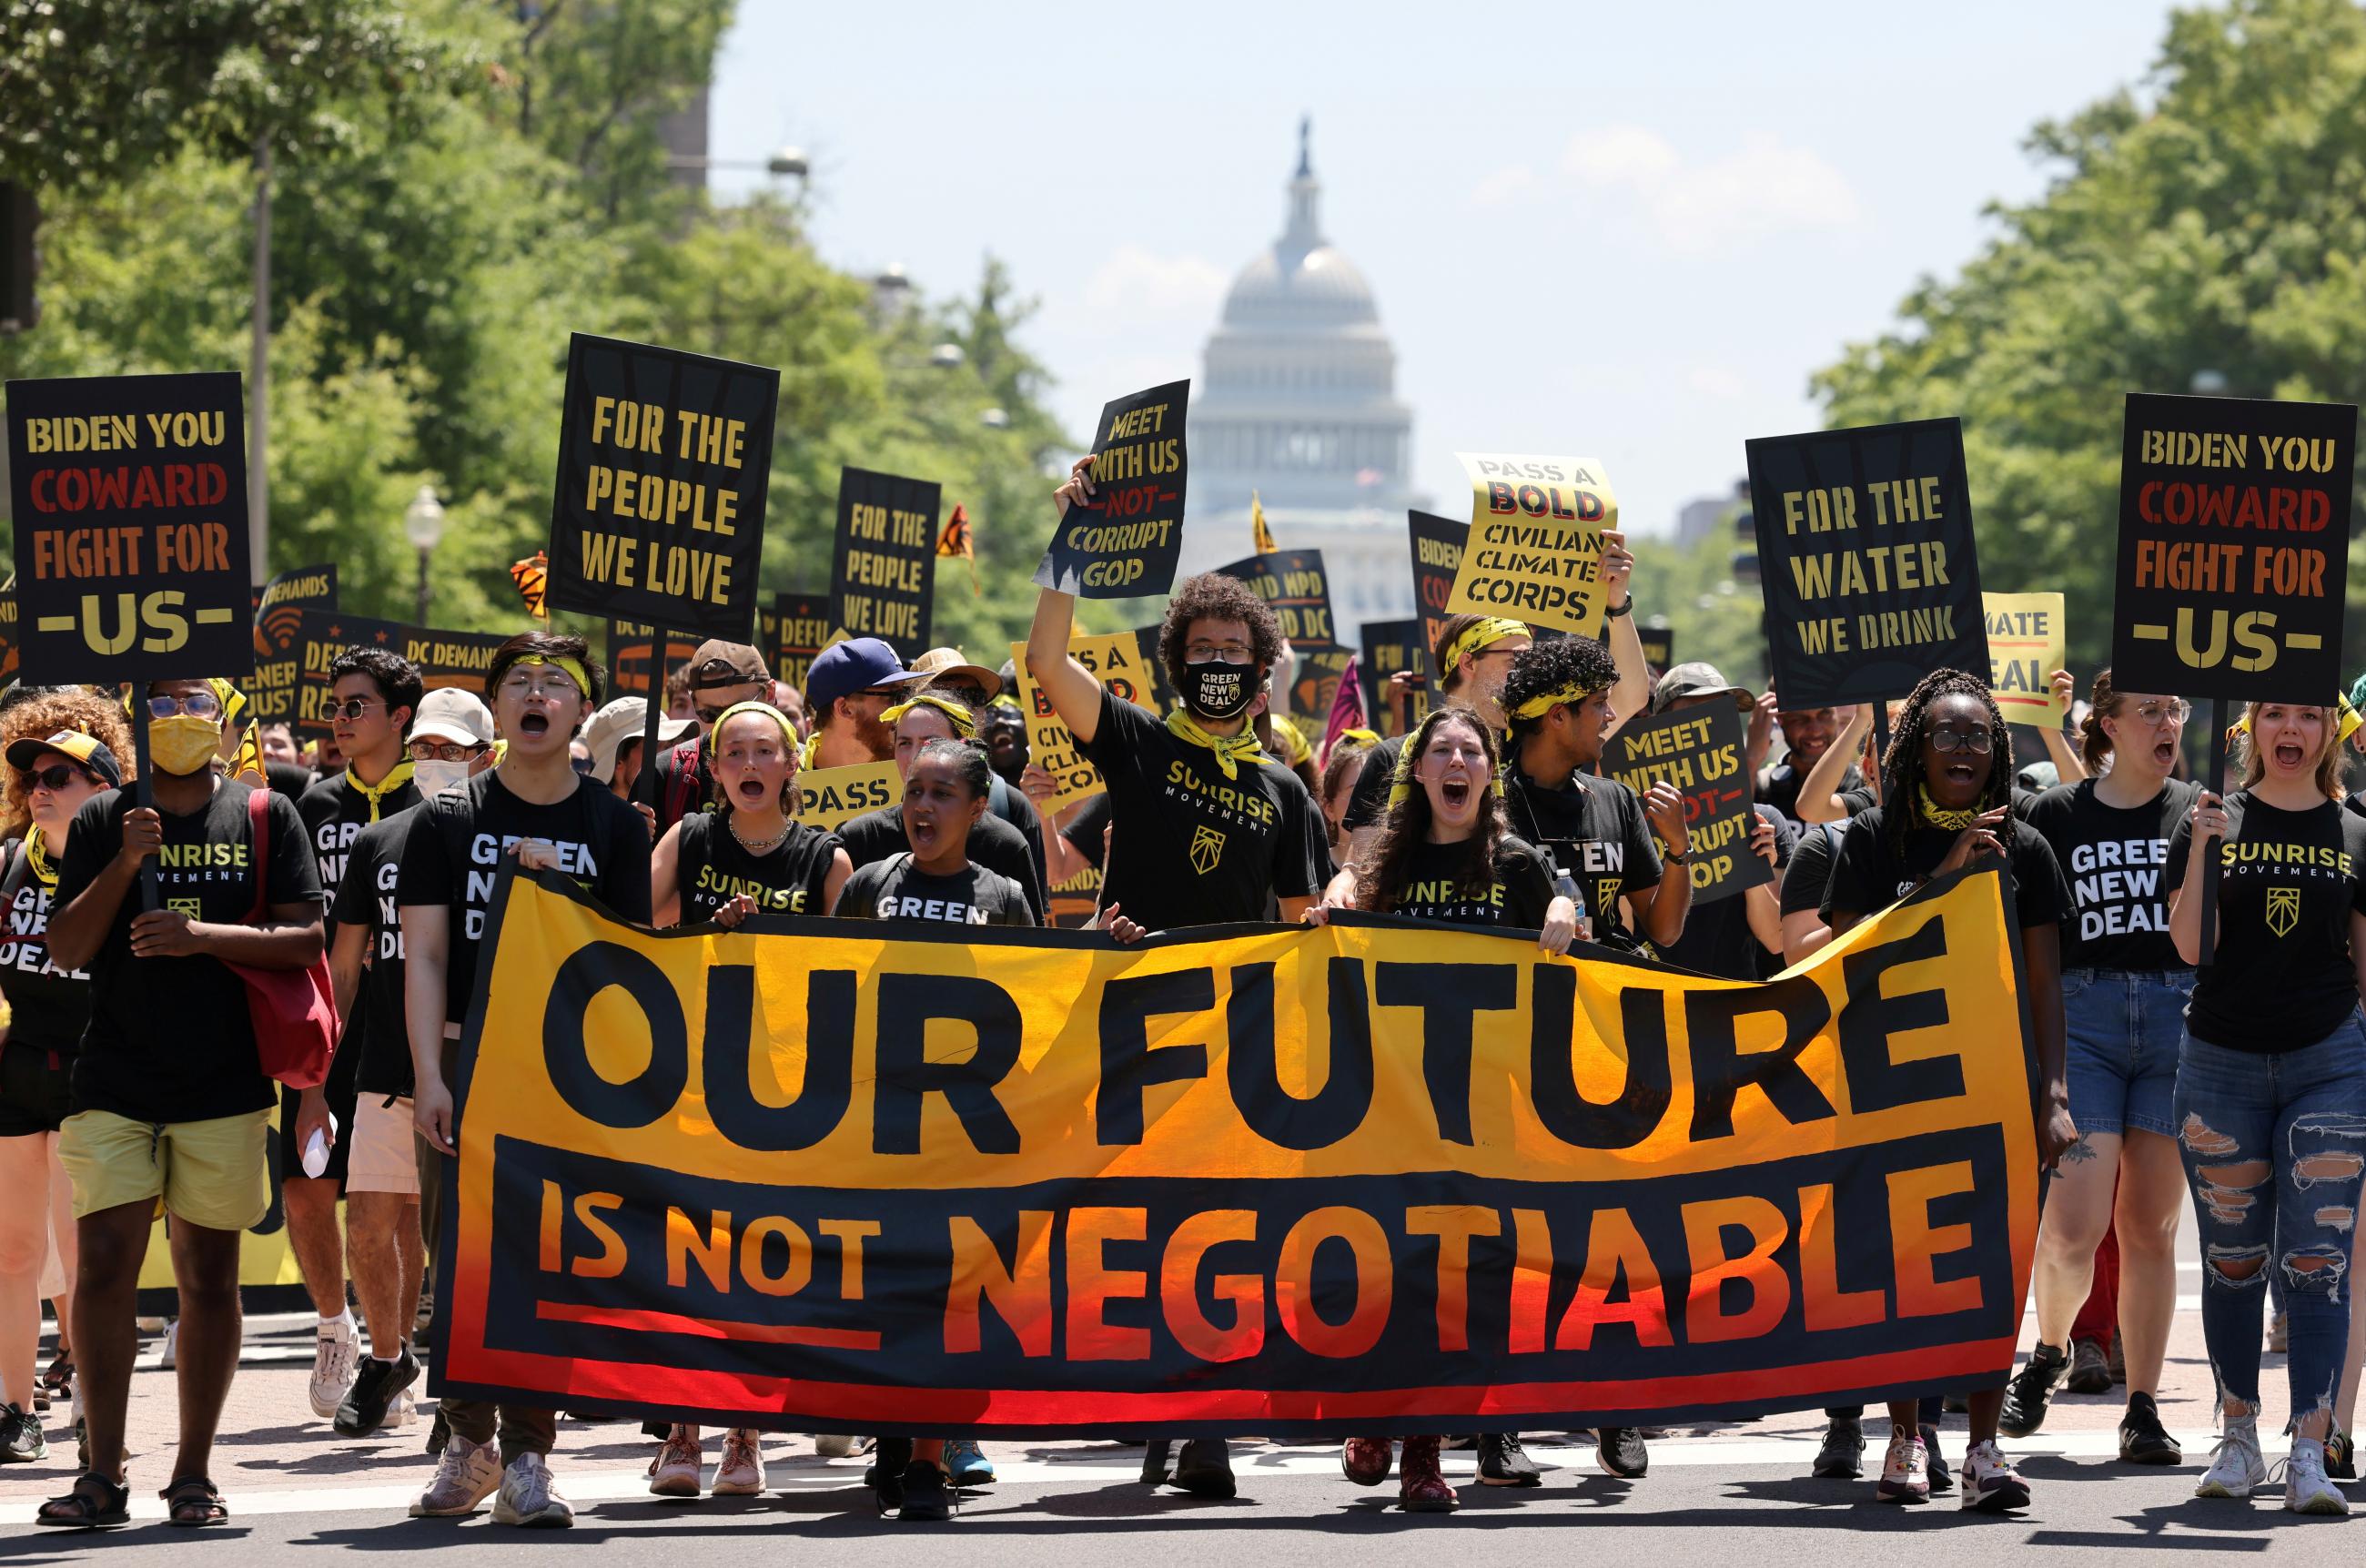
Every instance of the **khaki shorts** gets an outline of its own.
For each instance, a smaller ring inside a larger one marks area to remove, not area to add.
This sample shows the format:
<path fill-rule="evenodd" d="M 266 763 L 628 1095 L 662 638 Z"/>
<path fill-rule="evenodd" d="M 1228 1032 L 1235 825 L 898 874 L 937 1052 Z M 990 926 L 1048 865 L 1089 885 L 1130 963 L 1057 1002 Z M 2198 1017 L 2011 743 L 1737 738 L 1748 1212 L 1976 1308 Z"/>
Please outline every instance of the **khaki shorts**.
<path fill-rule="evenodd" d="M 261 1222 L 270 1208 L 266 1150 L 272 1132 L 272 1111 L 261 1111 L 198 1122 L 151 1124 L 101 1111 L 87 1111 L 67 1117 L 61 1131 L 59 1156 L 73 1185 L 73 1207 L 77 1218 L 127 1204 L 161 1200 L 167 1213 L 197 1226 L 225 1231 L 243 1231 Z"/>
<path fill-rule="evenodd" d="M 353 1127 L 348 1130 L 348 1158 L 345 1188 L 346 1193 L 385 1193 L 417 1198 L 419 1187 L 412 1101 L 409 1097 L 396 1099 L 390 1106 L 383 1094 L 365 1093 L 359 1097 Z"/>

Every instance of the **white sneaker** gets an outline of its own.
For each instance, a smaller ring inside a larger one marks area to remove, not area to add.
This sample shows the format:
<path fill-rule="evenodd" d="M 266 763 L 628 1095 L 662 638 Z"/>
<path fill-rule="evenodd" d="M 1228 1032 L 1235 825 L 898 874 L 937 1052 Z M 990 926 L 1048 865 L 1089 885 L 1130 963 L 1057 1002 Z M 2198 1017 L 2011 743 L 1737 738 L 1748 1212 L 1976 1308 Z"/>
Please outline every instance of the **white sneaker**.
<path fill-rule="evenodd" d="M 468 1514 L 503 1482 L 496 1441 L 474 1444 L 455 1433 L 449 1438 L 440 1457 L 435 1476 L 411 1506 L 410 1513 L 413 1517 L 456 1516 Z"/>
<path fill-rule="evenodd" d="M 416 1408 L 408 1389 L 399 1393 L 389 1405 L 386 1415 L 379 1425 L 379 1430 L 395 1430 L 408 1426 L 416 1416 Z"/>
<path fill-rule="evenodd" d="M 2294 1437 L 2286 1463 L 2286 1491 L 2284 1508 L 2296 1514 L 2346 1516 L 2350 1512 L 2349 1501 L 2326 1474 L 2324 1447 L 2322 1440 Z"/>
<path fill-rule="evenodd" d="M 2028 1506 L 2032 1490 L 2011 1467 L 1994 1438 L 1971 1446 L 1957 1474 L 1961 1490 L 1960 1506 L 1966 1510 L 2000 1512 Z"/>
<path fill-rule="evenodd" d="M 766 1477 L 760 1446 L 760 1434 L 753 1428 L 733 1428 L 727 1431 L 712 1490 L 715 1495 L 760 1495 L 766 1489 Z"/>
<path fill-rule="evenodd" d="M 684 1425 L 674 1425 L 649 1467 L 648 1491 L 654 1495 L 694 1497 L 701 1494 L 704 1464 L 703 1444 Z"/>
<path fill-rule="evenodd" d="M 494 1523 L 526 1528 L 566 1529 L 575 1521 L 572 1506 L 558 1491 L 545 1458 L 535 1453 L 522 1453 L 502 1473 L 491 1513 Z"/>
<path fill-rule="evenodd" d="M 832 1459 L 851 1457 L 869 1449 L 872 1439 L 842 1435 L 817 1435 L 814 1438 L 817 1456 Z"/>
<path fill-rule="evenodd" d="M 2225 1420 L 2223 1433 L 2214 1449 L 2213 1461 L 2197 1485 L 2194 1495 L 2208 1498 L 2248 1499 L 2255 1488 L 2267 1484 L 2268 1472 L 2259 1442 L 2256 1416 Z"/>
<path fill-rule="evenodd" d="M 317 1331 L 315 1359 L 309 1388 L 310 1404 L 315 1415 L 321 1419 L 332 1419 L 354 1383 L 361 1353 L 359 1333 L 349 1314 L 334 1322 L 321 1325 Z"/>
<path fill-rule="evenodd" d="M 1894 1426 L 1876 1490 L 1877 1500 L 1889 1503 L 1916 1504 L 1928 1503 L 1931 1495 L 1926 1451 L 1918 1433 Z"/>
<path fill-rule="evenodd" d="M 163 1336 L 158 1365 L 160 1370 L 174 1370 L 176 1366 L 177 1337 L 178 1321 L 176 1317 L 165 1321 L 163 1331 Z"/>

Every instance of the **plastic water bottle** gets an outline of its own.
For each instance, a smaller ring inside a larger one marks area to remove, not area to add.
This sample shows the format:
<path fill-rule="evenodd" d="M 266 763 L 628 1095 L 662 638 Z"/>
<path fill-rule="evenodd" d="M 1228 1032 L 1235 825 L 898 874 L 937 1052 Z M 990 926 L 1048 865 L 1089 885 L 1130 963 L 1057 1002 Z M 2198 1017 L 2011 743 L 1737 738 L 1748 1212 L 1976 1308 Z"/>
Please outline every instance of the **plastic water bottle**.
<path fill-rule="evenodd" d="M 318 1179 L 325 1173 L 330 1158 L 330 1145 L 327 1138 L 337 1131 L 337 1122 L 334 1114 L 330 1112 L 327 1132 L 315 1128 L 301 1150 L 301 1165 L 306 1177 Z"/>

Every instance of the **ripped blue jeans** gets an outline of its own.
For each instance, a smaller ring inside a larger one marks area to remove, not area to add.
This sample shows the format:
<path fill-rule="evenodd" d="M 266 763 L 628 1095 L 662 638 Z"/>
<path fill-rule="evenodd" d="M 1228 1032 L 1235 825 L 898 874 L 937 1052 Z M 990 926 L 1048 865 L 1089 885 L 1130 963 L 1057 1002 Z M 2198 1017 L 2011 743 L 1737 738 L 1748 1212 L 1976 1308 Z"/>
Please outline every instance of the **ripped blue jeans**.
<path fill-rule="evenodd" d="M 2290 1390 L 2293 1417 L 2332 1406 L 2346 1355 L 2352 1254 L 2366 1159 L 2366 1021 L 2355 1011 L 2329 1036 L 2305 1047 L 2273 1055 L 2228 1050 L 2184 1035 L 2173 1107 L 2180 1147 L 2195 1204 L 2203 1263 L 2202 1314 L 2207 1348 L 2220 1394 L 2259 1409 L 2262 1316 L 2271 1270 L 2282 1285 L 2288 1313 Z"/>

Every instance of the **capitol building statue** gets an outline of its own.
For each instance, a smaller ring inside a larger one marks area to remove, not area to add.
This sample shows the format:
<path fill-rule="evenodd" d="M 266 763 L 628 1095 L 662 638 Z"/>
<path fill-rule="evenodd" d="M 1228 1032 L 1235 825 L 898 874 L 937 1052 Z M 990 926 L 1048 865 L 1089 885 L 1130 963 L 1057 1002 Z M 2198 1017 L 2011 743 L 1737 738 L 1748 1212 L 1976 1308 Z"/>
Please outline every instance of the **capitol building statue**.
<path fill-rule="evenodd" d="M 1250 500 L 1257 493 L 1279 548 L 1319 548 L 1324 558 L 1339 639 L 1353 648 L 1361 623 L 1414 615 L 1405 510 L 1426 502 L 1409 490 L 1412 412 L 1394 394 L 1395 356 L 1365 278 L 1322 233 L 1309 145 L 1310 122 L 1301 120 L 1299 162 L 1289 186 L 1287 220 L 1280 236 L 1245 267 L 1231 286 L 1218 327 L 1208 341 L 1190 416 L 1189 498 L 1181 570 L 1202 571 L 1251 554 Z"/>

